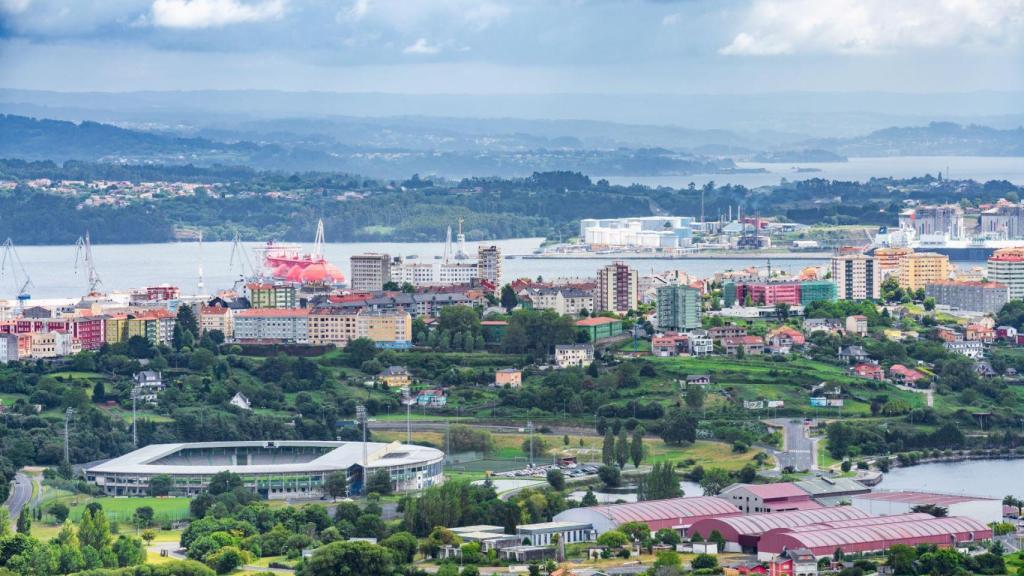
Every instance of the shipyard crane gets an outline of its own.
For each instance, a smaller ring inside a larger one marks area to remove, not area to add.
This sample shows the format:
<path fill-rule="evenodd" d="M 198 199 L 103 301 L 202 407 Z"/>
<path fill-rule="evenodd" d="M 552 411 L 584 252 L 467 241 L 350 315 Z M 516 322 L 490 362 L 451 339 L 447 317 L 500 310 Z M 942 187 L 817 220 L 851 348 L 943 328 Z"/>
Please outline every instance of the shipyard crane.
<path fill-rule="evenodd" d="M 86 231 L 84 236 L 79 238 L 76 244 L 76 255 L 75 266 L 76 274 L 78 273 L 80 265 L 84 265 L 86 268 L 90 294 L 95 293 L 98 287 L 102 282 L 96 270 L 95 263 L 91 248 L 90 232 Z"/>
<path fill-rule="evenodd" d="M 239 285 L 244 283 L 249 278 L 256 280 L 260 276 L 252 264 L 248 254 L 243 245 L 240 237 L 240 233 L 236 230 L 233 241 L 229 262 L 229 269 L 234 273 L 237 261 L 239 277 L 233 284 L 233 290 L 237 292 Z"/>
<path fill-rule="evenodd" d="M 8 268 L 16 291 L 16 295 L 18 302 L 19 310 L 23 307 L 25 302 L 31 298 L 31 296 L 28 290 L 32 283 L 23 263 L 18 254 L 11 238 L 7 238 L 2 246 L 3 254 L 0 260 L 0 278 L 7 274 Z"/>

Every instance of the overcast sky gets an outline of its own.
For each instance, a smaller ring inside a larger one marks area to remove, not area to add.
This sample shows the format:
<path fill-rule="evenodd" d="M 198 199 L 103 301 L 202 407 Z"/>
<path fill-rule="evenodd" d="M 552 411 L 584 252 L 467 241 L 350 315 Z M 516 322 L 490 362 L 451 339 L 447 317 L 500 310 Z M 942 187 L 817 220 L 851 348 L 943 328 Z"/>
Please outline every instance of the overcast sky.
<path fill-rule="evenodd" d="M 260 88 L 264 89 L 422 93 L 651 93 L 752 93 L 787 90 L 941 92 L 1024 90 L 1024 0 L 719 0 L 713 1 L 515 0 L 75 0 L 0 0 L 0 87 L 72 91 Z"/>

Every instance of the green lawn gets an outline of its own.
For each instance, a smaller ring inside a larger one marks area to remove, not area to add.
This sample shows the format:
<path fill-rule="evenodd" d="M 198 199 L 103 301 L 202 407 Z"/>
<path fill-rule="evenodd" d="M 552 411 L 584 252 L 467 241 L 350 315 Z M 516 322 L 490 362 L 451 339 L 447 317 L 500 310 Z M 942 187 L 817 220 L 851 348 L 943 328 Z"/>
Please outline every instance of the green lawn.
<path fill-rule="evenodd" d="M 119 498 L 97 498 L 91 499 L 83 497 L 81 502 L 71 508 L 71 519 L 75 521 L 79 520 L 87 504 L 94 501 L 102 505 L 109 519 L 113 521 L 124 522 L 129 521 L 137 508 L 145 506 L 152 507 L 157 521 L 173 520 L 185 518 L 189 512 L 189 498 L 172 497 L 164 498 L 141 497 Z"/>

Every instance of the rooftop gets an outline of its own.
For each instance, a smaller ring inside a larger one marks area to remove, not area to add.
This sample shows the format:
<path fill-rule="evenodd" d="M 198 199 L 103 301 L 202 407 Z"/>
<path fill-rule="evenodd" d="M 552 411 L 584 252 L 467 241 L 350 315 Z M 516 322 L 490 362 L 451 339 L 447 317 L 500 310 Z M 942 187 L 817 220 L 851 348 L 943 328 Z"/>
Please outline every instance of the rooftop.
<path fill-rule="evenodd" d="M 992 500 L 991 498 L 965 495 L 954 495 L 914 491 L 907 491 L 887 492 L 881 491 L 856 496 L 857 498 L 878 501 L 883 501 L 905 503 L 915 505 L 926 505 L 930 504 L 940 506 L 945 506 L 953 504 L 982 500 Z"/>
<path fill-rule="evenodd" d="M 304 309 L 298 308 L 294 309 L 288 308 L 283 309 L 271 308 L 256 308 L 239 311 L 235 316 L 239 318 L 260 318 L 265 317 L 288 318 L 294 318 L 305 317 L 309 315 L 309 309 Z"/>
<path fill-rule="evenodd" d="M 603 317 L 594 317 L 582 319 L 576 322 L 576 325 L 584 327 L 589 326 L 595 326 L 622 322 L 622 320 L 617 318 Z"/>

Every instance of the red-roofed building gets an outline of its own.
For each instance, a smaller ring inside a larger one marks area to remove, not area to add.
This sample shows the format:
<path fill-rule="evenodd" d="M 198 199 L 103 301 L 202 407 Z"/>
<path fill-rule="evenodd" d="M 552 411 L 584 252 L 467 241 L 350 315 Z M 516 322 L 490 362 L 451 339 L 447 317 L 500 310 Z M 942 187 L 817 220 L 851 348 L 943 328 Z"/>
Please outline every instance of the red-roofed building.
<path fill-rule="evenodd" d="M 732 517 L 742 515 L 738 508 L 727 500 L 716 497 L 686 497 L 621 504 L 574 508 L 562 512 L 554 516 L 554 522 L 589 522 L 598 535 L 616 529 L 619 525 L 629 522 L 637 521 L 646 523 L 653 532 L 661 528 L 684 529 L 701 520 L 712 518 Z"/>
<path fill-rule="evenodd" d="M 736 355 L 738 349 L 742 348 L 746 355 L 759 355 L 764 353 L 764 343 L 761 337 L 750 335 L 740 336 L 722 338 L 722 344 L 727 354 L 732 355 Z"/>
<path fill-rule="evenodd" d="M 806 343 L 806 339 L 802 332 L 790 326 L 781 326 L 768 332 L 765 339 L 768 346 L 773 353 L 788 354 L 793 347 L 802 346 Z"/>
<path fill-rule="evenodd" d="M 85 316 L 76 318 L 73 323 L 73 335 L 80 341 L 82 350 L 98 350 L 105 342 L 105 332 L 106 316 L 98 315 L 96 316 Z"/>
<path fill-rule="evenodd" d="M 985 525 L 1002 520 L 1002 500 L 966 495 L 956 495 L 915 491 L 877 491 L 851 496 L 853 506 L 869 514 L 893 517 L 910 513 L 914 507 L 932 505 L 946 509 L 948 516 L 960 516 L 972 518 Z"/>
<path fill-rule="evenodd" d="M 719 496 L 730 501 L 745 513 L 768 513 L 817 508 L 821 506 L 813 501 L 809 493 L 792 483 L 785 482 L 766 484 L 734 484 L 722 490 Z"/>
<path fill-rule="evenodd" d="M 576 325 L 578 329 L 582 329 L 588 332 L 590 338 L 590 342 L 596 342 L 603 339 L 612 338 L 620 335 L 623 331 L 622 319 L 599 316 L 597 317 L 585 318 L 577 321 Z"/>
<path fill-rule="evenodd" d="M 992 343 L 995 339 L 995 332 L 993 329 L 981 324 L 969 324 L 965 330 L 965 340 L 970 341 L 979 341 L 987 343 Z"/>
<path fill-rule="evenodd" d="M 652 355 L 662 357 L 673 356 L 677 356 L 681 354 L 688 354 L 689 350 L 689 337 L 685 334 L 671 333 L 652 337 L 651 344 Z"/>
<path fill-rule="evenodd" d="M 849 520 L 869 517 L 867 513 L 849 506 L 823 507 L 814 509 L 772 513 L 765 513 L 705 519 L 694 523 L 687 531 L 687 536 L 691 537 L 698 533 L 705 538 L 716 530 L 726 539 L 726 551 L 735 551 L 759 549 L 758 542 L 763 534 L 777 528 L 793 528 L 832 521 Z"/>
<path fill-rule="evenodd" d="M 895 383 L 912 386 L 919 381 L 927 378 L 923 373 L 900 364 L 895 364 L 889 368 L 889 376 Z"/>
<path fill-rule="evenodd" d="M 857 376 L 874 380 L 884 380 L 884 371 L 880 365 L 869 363 L 859 363 L 853 367 L 853 373 Z"/>

